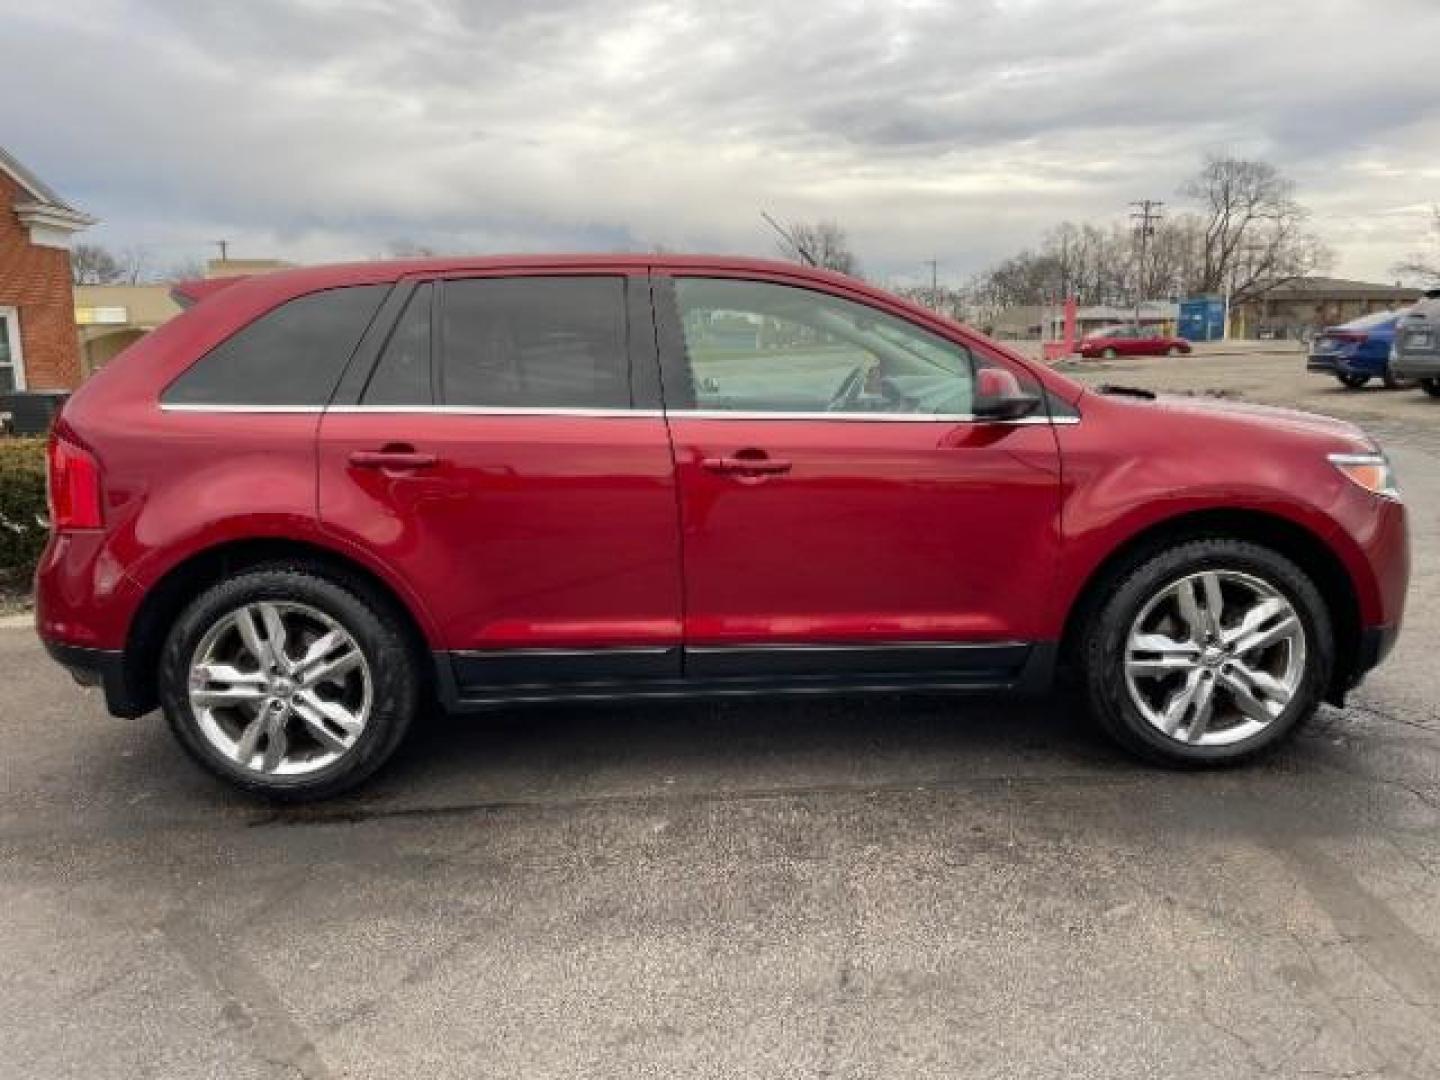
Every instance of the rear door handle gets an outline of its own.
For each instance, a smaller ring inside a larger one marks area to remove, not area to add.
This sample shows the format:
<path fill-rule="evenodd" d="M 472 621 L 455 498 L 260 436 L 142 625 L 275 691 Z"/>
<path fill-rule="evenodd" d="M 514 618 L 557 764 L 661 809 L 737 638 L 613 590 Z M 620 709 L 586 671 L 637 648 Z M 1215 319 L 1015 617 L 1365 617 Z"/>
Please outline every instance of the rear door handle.
<path fill-rule="evenodd" d="M 375 451 L 353 451 L 349 456 L 350 465 L 357 468 L 408 471 L 430 468 L 438 464 L 438 458 L 434 454 L 414 451 L 413 449 L 386 449 Z"/>
<path fill-rule="evenodd" d="M 757 475 L 777 475 L 787 473 L 792 469 L 792 462 L 776 459 L 754 457 L 722 456 L 702 459 L 701 465 L 708 470 L 724 474 Z"/>

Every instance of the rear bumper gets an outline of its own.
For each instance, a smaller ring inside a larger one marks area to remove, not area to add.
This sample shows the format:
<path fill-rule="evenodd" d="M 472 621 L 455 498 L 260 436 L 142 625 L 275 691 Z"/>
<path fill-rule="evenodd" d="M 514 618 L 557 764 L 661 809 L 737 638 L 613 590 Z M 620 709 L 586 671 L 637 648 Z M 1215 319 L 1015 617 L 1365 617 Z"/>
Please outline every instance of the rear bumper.
<path fill-rule="evenodd" d="M 68 671 L 78 684 L 85 686 L 100 686 L 104 691 L 107 708 L 114 716 L 135 718 L 150 710 L 129 685 L 123 653 L 118 650 L 110 650 L 71 645 L 42 638 L 44 646 L 51 657 Z"/>
<path fill-rule="evenodd" d="M 1369 377 L 1379 377 L 1385 374 L 1387 363 L 1384 359 L 1371 359 L 1334 353 L 1310 354 L 1307 359 L 1307 371 L 1331 375 L 1363 375 Z"/>

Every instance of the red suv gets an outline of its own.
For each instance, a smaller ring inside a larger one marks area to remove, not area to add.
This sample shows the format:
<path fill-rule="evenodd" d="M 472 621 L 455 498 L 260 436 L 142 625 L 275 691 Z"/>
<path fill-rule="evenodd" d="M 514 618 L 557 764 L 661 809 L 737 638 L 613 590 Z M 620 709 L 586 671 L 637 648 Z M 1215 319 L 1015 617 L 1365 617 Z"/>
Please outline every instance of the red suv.
<path fill-rule="evenodd" d="M 133 717 L 160 706 L 183 746 L 207 769 L 248 790 L 280 798 L 323 797 L 361 781 L 389 757 L 422 707 L 464 710 L 521 702 L 846 691 L 1042 689 L 1072 670 L 1100 723 L 1125 746 L 1158 761 L 1195 766 L 1244 758 L 1274 743 L 1325 700 L 1336 702 L 1389 651 L 1400 623 L 1408 572 L 1405 514 L 1383 455 L 1356 427 L 1321 417 L 1129 391 L 1091 392 L 945 319 L 844 276 L 755 260 L 631 256 L 428 260 L 313 268 L 205 285 L 192 308 L 127 351 L 73 395 L 56 426 L 49 456 L 54 532 L 38 572 L 38 629 L 52 654 L 84 681 L 102 683 L 111 713 Z"/>

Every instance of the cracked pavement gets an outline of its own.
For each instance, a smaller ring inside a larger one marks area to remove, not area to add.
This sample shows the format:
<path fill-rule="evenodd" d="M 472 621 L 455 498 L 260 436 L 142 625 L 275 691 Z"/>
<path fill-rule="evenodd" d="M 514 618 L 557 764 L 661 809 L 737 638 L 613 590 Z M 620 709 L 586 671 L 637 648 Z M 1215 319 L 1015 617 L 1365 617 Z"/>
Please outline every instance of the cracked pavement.
<path fill-rule="evenodd" d="M 1247 397 L 1357 417 L 1391 449 L 1412 507 L 1416 562 L 1408 625 L 1395 654 L 1343 711 L 1328 709 L 1282 751 L 1254 767 L 1191 776 L 1145 768 L 1112 749 L 1060 700 L 1025 703 L 938 698 L 546 708 L 426 725 L 391 769 L 357 797 L 302 811 L 278 812 L 231 795 L 185 762 L 158 718 L 108 720 L 95 694 L 70 685 L 26 631 L 0 631 L 0 1077 L 460 1077 L 497 1076 L 1433 1077 L 1440 1074 L 1440 729 L 1433 646 L 1440 640 L 1440 402 L 1377 391 L 1345 395 L 1295 370 L 1299 357 L 1269 355 L 1107 365 L 1097 380 L 1239 391 Z"/>

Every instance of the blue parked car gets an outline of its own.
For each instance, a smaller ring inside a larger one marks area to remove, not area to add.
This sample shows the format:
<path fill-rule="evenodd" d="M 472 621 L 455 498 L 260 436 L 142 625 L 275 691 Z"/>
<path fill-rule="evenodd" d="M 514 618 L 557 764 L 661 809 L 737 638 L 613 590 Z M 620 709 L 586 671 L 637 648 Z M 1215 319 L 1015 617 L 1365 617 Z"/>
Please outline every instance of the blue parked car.
<path fill-rule="evenodd" d="M 1335 327 L 1327 328 L 1313 340 L 1307 364 L 1307 370 L 1335 376 L 1347 389 L 1360 389 L 1373 378 L 1381 378 L 1387 388 L 1395 389 L 1410 385 L 1390 374 L 1390 360 L 1398 323 L 1406 310 L 1371 313 Z"/>

